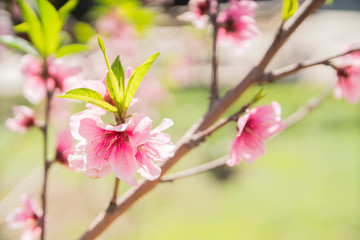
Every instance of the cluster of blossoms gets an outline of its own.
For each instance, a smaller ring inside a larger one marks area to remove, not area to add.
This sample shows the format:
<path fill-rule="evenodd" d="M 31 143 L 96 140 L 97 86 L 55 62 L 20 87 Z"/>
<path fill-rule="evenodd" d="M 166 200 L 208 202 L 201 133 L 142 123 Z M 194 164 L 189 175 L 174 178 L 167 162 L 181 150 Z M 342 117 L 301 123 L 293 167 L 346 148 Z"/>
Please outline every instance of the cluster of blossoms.
<path fill-rule="evenodd" d="M 337 73 L 337 79 L 333 93 L 335 98 L 340 99 L 343 97 L 347 99 L 350 103 L 355 104 L 360 101 L 360 53 L 359 51 L 340 57 L 336 67 Z"/>
<path fill-rule="evenodd" d="M 22 70 L 26 80 L 23 87 L 23 95 L 28 101 L 34 104 L 40 103 L 45 97 L 48 92 L 53 92 L 56 94 L 63 93 L 72 88 L 81 86 L 80 82 L 75 76 L 80 72 L 80 68 L 73 68 L 69 67 L 60 59 L 55 60 L 51 59 L 47 60 L 47 66 L 48 78 L 44 79 L 43 69 L 44 67 L 41 60 L 31 55 L 25 55 L 21 61 Z M 21 134 L 25 133 L 30 128 L 39 125 L 39 121 L 36 119 L 34 110 L 26 106 L 14 106 L 13 108 L 14 118 L 7 119 L 5 124 L 10 130 L 15 131 Z M 58 106 L 59 102 L 54 99 L 51 102 L 51 115 L 56 113 L 59 117 L 59 111 L 64 111 L 63 106 Z"/>
<path fill-rule="evenodd" d="M 259 32 L 254 18 L 257 5 L 253 0 L 243 0 L 239 1 L 235 0 L 230 0 L 228 7 L 223 11 L 218 14 L 216 21 L 218 25 L 218 41 L 226 43 L 230 43 L 240 47 L 244 46 L 251 40 L 258 36 Z M 217 4 L 217 0 L 190 0 L 189 5 L 190 11 L 185 13 L 179 17 L 182 20 L 189 21 L 199 28 L 204 28 L 208 22 L 211 14 L 216 13 Z"/>
<path fill-rule="evenodd" d="M 25 83 L 23 89 L 23 94 L 31 103 L 36 104 L 41 102 L 45 97 L 48 91 L 53 91 L 57 90 L 59 94 L 62 93 L 73 88 L 77 87 L 78 81 L 75 76 L 79 74 L 80 70 L 79 68 L 72 68 L 65 65 L 62 59 L 57 59 L 55 60 L 51 58 L 47 60 L 47 79 L 44 79 L 44 70 L 43 63 L 37 58 L 31 55 L 25 55 L 22 60 L 21 64 L 23 73 L 25 76 L 27 81 Z"/>
<path fill-rule="evenodd" d="M 23 206 L 15 209 L 9 213 L 6 220 L 9 227 L 15 229 L 19 228 L 23 228 L 24 230 L 21 236 L 20 240 L 32 240 L 38 238 L 40 235 L 42 230 L 40 226 L 40 221 L 42 214 L 41 210 L 36 203 L 34 198 L 29 195 L 22 195 L 21 200 Z"/>

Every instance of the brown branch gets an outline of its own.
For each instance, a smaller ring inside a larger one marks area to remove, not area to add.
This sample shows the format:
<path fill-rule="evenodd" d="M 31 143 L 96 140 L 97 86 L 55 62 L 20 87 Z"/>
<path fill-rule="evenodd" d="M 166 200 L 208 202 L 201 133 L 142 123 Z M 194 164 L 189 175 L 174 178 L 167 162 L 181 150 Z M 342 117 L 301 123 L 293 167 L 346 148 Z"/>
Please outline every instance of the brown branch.
<path fill-rule="evenodd" d="M 40 221 L 41 229 L 42 229 L 41 234 L 41 240 L 45 240 L 45 233 L 46 231 L 45 222 L 47 210 L 47 193 L 48 173 L 50 168 L 53 162 L 48 159 L 48 150 L 47 152 L 48 144 L 48 127 L 49 123 L 50 107 L 50 103 L 53 95 L 53 91 L 49 90 L 47 90 L 46 98 L 45 103 L 45 115 L 44 124 L 41 128 L 43 135 L 43 151 L 44 169 L 43 184 L 41 197 L 42 201 L 42 206 L 43 214 Z M 45 82 L 48 77 L 49 73 L 48 72 L 48 68 L 46 59 L 44 59 L 43 68 L 43 78 Z"/>
<path fill-rule="evenodd" d="M 263 74 L 264 70 L 275 55 L 291 35 L 305 19 L 307 17 L 321 6 L 323 0 L 307 0 L 299 7 L 298 11 L 294 14 L 292 18 L 285 22 L 283 26 L 283 30 L 278 33 L 262 59 L 261 60 L 258 65 L 253 68 L 237 86 L 227 92 L 227 93 L 223 98 L 218 100 L 213 106 L 199 122 L 196 131 L 201 131 L 207 128 L 213 124 L 242 94 L 245 90 L 249 88 L 252 84 L 265 80 L 265 76 Z"/>
<path fill-rule="evenodd" d="M 294 64 L 281 68 L 273 70 L 265 75 L 264 77 L 267 81 L 271 82 L 285 77 L 301 70 L 307 68 L 312 67 L 318 65 L 330 65 L 330 61 L 333 59 L 349 54 L 355 52 L 360 51 L 360 47 L 356 47 L 352 49 L 351 50 L 343 51 L 324 57 L 317 59 L 309 60 L 302 62 Z"/>
<path fill-rule="evenodd" d="M 212 68 L 211 85 L 210 107 L 214 104 L 214 102 L 218 100 L 219 96 L 218 83 L 218 70 L 217 49 L 217 44 L 218 26 L 217 19 L 219 7 L 219 1 L 217 1 L 217 5 L 215 10 L 217 10 L 215 12 L 211 12 L 213 7 L 211 5 L 210 8 L 210 18 L 213 28 L 212 50 L 212 60 L 211 64 Z M 214 2 L 209 3 L 214 5 Z"/>
<path fill-rule="evenodd" d="M 329 96 L 331 92 L 330 89 L 326 88 L 317 96 L 311 99 L 305 104 L 302 106 L 295 112 L 283 121 L 286 127 L 283 131 L 278 134 L 280 134 L 302 120 L 313 110 L 320 106 Z M 230 156 L 226 155 L 217 159 L 195 167 L 173 174 L 162 177 L 160 181 L 163 182 L 172 182 L 176 180 L 197 175 L 222 166 L 225 165 Z M 277 134 L 271 138 L 272 140 L 275 136 L 279 136 Z"/>
<path fill-rule="evenodd" d="M 115 183 L 112 197 L 108 207 L 107 211 L 112 211 L 115 206 L 116 206 L 116 202 L 117 198 L 119 185 L 120 181 L 119 179 L 115 177 Z"/>
<path fill-rule="evenodd" d="M 284 120 L 284 123 L 287 129 L 292 126 L 299 122 L 304 118 L 314 109 L 318 107 L 329 97 L 331 93 L 331 89 L 330 88 L 326 88 L 317 96 L 309 100 L 306 104 L 302 106 L 294 113 Z"/>
<path fill-rule="evenodd" d="M 162 175 L 164 174 L 184 156 L 192 149 L 190 144 L 188 143 L 192 141 L 191 135 L 192 136 L 194 132 L 199 132 L 204 130 L 211 126 L 240 96 L 246 89 L 256 82 L 264 79 L 263 74 L 265 68 L 276 53 L 289 37 L 304 20 L 322 4 L 323 0 L 307 0 L 299 9 L 297 13 L 288 21 L 284 25 L 284 29 L 279 36 L 275 38 L 264 57 L 256 67 L 254 67 L 240 83 L 226 94 L 223 98 L 215 102 L 202 119 L 189 130 L 178 143 L 173 157 L 167 159 L 161 167 L 162 169 Z M 94 239 L 102 233 L 115 219 L 121 215 L 131 206 L 144 195 L 156 187 L 160 180 L 160 179 L 153 181 L 142 181 L 138 187 L 130 189 L 118 199 L 116 208 L 110 213 L 105 210 L 95 219 L 81 238 L 81 240 L 90 239 Z"/>
<path fill-rule="evenodd" d="M 163 182 L 172 182 L 175 180 L 192 176 L 211 170 L 224 165 L 229 158 L 227 155 L 207 163 L 197 166 L 193 168 L 188 169 L 181 172 L 169 175 L 162 177 L 160 181 Z"/>

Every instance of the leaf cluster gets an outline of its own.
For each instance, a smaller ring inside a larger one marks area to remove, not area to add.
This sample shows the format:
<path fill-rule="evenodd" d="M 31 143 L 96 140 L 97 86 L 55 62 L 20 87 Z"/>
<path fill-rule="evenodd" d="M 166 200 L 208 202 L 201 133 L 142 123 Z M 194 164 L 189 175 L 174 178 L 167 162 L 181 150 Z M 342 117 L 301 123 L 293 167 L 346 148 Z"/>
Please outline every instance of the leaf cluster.
<path fill-rule="evenodd" d="M 141 65 L 134 69 L 125 87 L 125 75 L 123 67 L 120 60 L 119 54 L 111 65 L 111 67 L 107 57 L 104 44 L 102 39 L 98 36 L 98 43 L 100 48 L 103 53 L 108 70 L 106 78 L 106 86 L 109 94 L 114 103 L 114 106 L 103 100 L 101 94 L 93 90 L 86 88 L 80 88 L 71 90 L 60 96 L 59 97 L 75 99 L 83 101 L 100 107 L 114 114 L 119 120 L 123 121 L 126 117 L 127 110 L 139 86 L 149 69 L 160 53 L 153 54 Z"/>
<path fill-rule="evenodd" d="M 57 57 L 61 57 L 66 55 L 88 50 L 87 45 L 77 44 L 62 45 L 62 36 L 61 31 L 66 20 L 70 12 L 76 7 L 78 0 L 70 0 L 57 11 L 53 5 L 48 0 L 36 0 L 39 16 L 36 13 L 26 1 L 27 0 L 17 0 L 24 20 L 24 22 L 14 27 L 14 30 L 18 32 L 25 33 L 29 36 L 31 43 L 21 38 L 15 36 L 7 35 L 0 36 L 0 42 L 7 46 L 22 52 L 41 56 L 45 58 L 53 54 Z"/>

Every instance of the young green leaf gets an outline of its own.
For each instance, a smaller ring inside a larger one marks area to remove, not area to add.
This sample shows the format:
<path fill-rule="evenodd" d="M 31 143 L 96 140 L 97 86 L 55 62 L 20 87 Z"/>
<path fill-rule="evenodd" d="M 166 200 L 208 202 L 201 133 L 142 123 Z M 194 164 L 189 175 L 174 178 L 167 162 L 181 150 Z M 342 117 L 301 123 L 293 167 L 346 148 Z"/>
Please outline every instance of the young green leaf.
<path fill-rule="evenodd" d="M 38 53 L 34 47 L 28 42 L 25 40 L 21 38 L 10 35 L 3 35 L 1 36 L 0 37 L 0 43 L 1 43 L 7 46 L 24 53 L 29 53 L 33 55 L 38 55 Z"/>
<path fill-rule="evenodd" d="M 123 112 L 123 108 L 121 103 L 122 97 L 121 93 L 120 92 L 120 84 L 118 80 L 113 72 L 111 67 L 110 66 L 106 53 L 104 44 L 101 38 L 99 36 L 98 38 L 98 42 L 99 46 L 103 53 L 106 64 L 108 69 L 108 73 L 110 81 L 106 81 L 107 83 L 107 88 L 108 88 L 109 92 L 112 96 L 111 96 L 115 102 L 119 110 L 119 114 Z M 108 83 L 112 83 L 110 84 L 108 84 Z"/>
<path fill-rule="evenodd" d="M 74 35 L 76 40 L 81 43 L 87 43 L 96 33 L 95 29 L 89 24 L 88 23 L 79 21 L 74 25 L 73 32 Z"/>
<path fill-rule="evenodd" d="M 42 27 L 40 22 L 37 16 L 28 3 L 24 0 L 18 0 L 19 6 L 24 19 L 27 24 L 29 29 L 28 34 L 33 44 L 36 48 L 38 52 L 45 56 L 46 56 L 46 52 L 44 35 Z"/>
<path fill-rule="evenodd" d="M 120 87 L 121 95 L 122 95 L 124 91 L 124 87 L 125 81 L 124 83 L 125 75 L 124 70 L 120 60 L 120 56 L 118 55 L 114 61 L 111 67 L 112 70 L 119 83 Z"/>
<path fill-rule="evenodd" d="M 77 6 L 78 2 L 78 0 L 68 0 L 59 10 L 58 12 L 60 20 L 62 25 L 64 24 L 67 17 L 72 10 Z"/>
<path fill-rule="evenodd" d="M 67 92 L 63 95 L 59 95 L 58 97 L 74 99 L 86 102 L 97 106 L 117 115 L 117 108 L 110 104 L 104 101 L 100 93 L 97 92 L 93 90 L 86 88 L 76 88 L 78 89 L 74 89 Z"/>
<path fill-rule="evenodd" d="M 62 47 L 56 51 L 56 55 L 58 59 L 59 58 L 63 56 L 80 52 L 89 50 L 89 47 L 87 45 L 79 44 L 71 44 Z"/>
<path fill-rule="evenodd" d="M 111 68 L 116 78 L 116 79 L 120 86 L 119 85 L 120 91 L 120 98 L 121 100 L 124 92 L 124 71 L 120 61 L 120 57 L 118 55 L 117 57 L 112 64 Z M 114 89 L 113 89 L 109 73 L 106 76 L 106 85 L 111 98 L 114 99 L 115 99 Z"/>
<path fill-rule="evenodd" d="M 45 0 L 36 0 L 37 3 L 39 8 L 41 22 L 43 29 L 46 46 L 46 55 L 50 55 L 56 51 L 58 47 L 59 41 L 59 33 L 61 30 L 62 26 L 58 13 L 55 8 L 49 1 Z"/>
<path fill-rule="evenodd" d="M 298 6 L 298 1 L 296 0 L 283 0 L 283 4 L 282 15 L 284 21 L 288 20 L 297 10 Z"/>
<path fill-rule="evenodd" d="M 29 29 L 29 25 L 25 22 L 24 22 L 22 23 L 21 23 L 13 27 L 15 29 L 13 30 L 19 33 L 28 33 Z"/>
<path fill-rule="evenodd" d="M 326 5 L 330 5 L 333 4 L 333 0 L 326 0 L 324 4 Z"/>
<path fill-rule="evenodd" d="M 125 113 L 140 84 L 149 69 L 160 53 L 156 53 L 148 58 L 143 64 L 136 68 L 135 69 L 132 73 L 130 77 L 125 91 L 125 95 L 123 99 L 124 112 L 125 110 Z"/>

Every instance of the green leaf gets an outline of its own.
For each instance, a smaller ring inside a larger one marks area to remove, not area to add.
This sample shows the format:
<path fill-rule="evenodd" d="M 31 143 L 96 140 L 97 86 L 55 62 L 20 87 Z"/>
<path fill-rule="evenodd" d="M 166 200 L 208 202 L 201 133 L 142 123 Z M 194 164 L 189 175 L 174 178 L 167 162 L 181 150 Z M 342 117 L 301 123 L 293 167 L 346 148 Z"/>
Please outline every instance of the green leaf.
<path fill-rule="evenodd" d="M 333 0 L 326 0 L 324 4 L 326 5 L 330 5 L 333 4 Z"/>
<path fill-rule="evenodd" d="M 72 10 L 77 6 L 78 2 L 78 0 L 68 0 L 59 10 L 58 12 L 60 20 L 62 25 L 64 24 L 67 17 Z"/>
<path fill-rule="evenodd" d="M 130 77 L 126 88 L 125 95 L 123 101 L 124 110 L 126 113 L 126 111 L 140 84 L 149 69 L 160 53 L 156 53 L 148 58 L 143 64 L 136 68 L 135 69 L 132 73 Z"/>
<path fill-rule="evenodd" d="M 261 99 L 265 96 L 264 92 L 264 88 L 261 88 L 260 90 L 253 98 L 250 102 L 252 103 L 250 104 L 253 104 L 260 100 Z"/>
<path fill-rule="evenodd" d="M 120 60 L 120 56 L 118 55 L 114 61 L 111 67 L 111 68 L 119 83 L 120 87 L 121 95 L 123 94 L 124 90 L 124 84 L 125 75 L 123 67 Z"/>
<path fill-rule="evenodd" d="M 282 16 L 284 21 L 285 21 L 291 17 L 297 10 L 298 6 L 298 1 L 296 0 L 283 0 L 283 5 Z"/>
<path fill-rule="evenodd" d="M 83 43 L 87 43 L 96 33 L 96 32 L 90 24 L 83 22 L 77 22 L 74 27 L 74 34 L 77 41 Z"/>
<path fill-rule="evenodd" d="M 29 29 L 29 25 L 25 22 L 19 24 L 15 26 L 14 25 L 14 30 L 19 33 L 28 33 Z"/>
<path fill-rule="evenodd" d="M 123 107 L 121 103 L 122 96 L 120 92 L 120 84 L 117 79 L 110 66 L 108 59 L 106 55 L 105 47 L 103 41 L 99 36 L 98 38 L 98 42 L 99 46 L 103 53 L 108 70 L 108 74 L 110 79 L 110 81 L 105 81 L 107 82 L 107 86 L 109 93 L 113 96 L 111 96 L 115 102 L 117 107 L 118 107 L 120 115 L 123 113 Z"/>
<path fill-rule="evenodd" d="M 115 76 L 118 83 L 119 83 L 120 93 L 120 100 L 122 99 L 124 92 L 124 70 L 121 64 L 120 58 L 118 54 L 111 67 L 112 70 Z M 115 99 L 114 92 L 111 81 L 110 75 L 108 73 L 106 77 L 106 82 L 107 88 L 112 99 Z"/>
<path fill-rule="evenodd" d="M 59 34 L 61 30 L 62 26 L 58 13 L 55 8 L 49 1 L 45 0 L 36 0 L 37 3 L 39 8 L 41 22 L 43 29 L 45 39 L 46 47 L 46 55 L 50 55 L 56 51 L 58 47 L 59 41 Z"/>
<path fill-rule="evenodd" d="M 9 35 L 1 35 L 0 38 L 0 43 L 1 43 L 7 46 L 24 53 L 29 53 L 33 55 L 38 55 L 38 53 L 34 47 L 27 41 L 21 38 L 15 36 Z"/>
<path fill-rule="evenodd" d="M 58 59 L 59 58 L 63 56 L 80 52 L 89 50 L 89 47 L 87 45 L 79 44 L 71 44 L 62 47 L 56 51 L 56 55 Z"/>
<path fill-rule="evenodd" d="M 58 97 L 74 99 L 86 102 L 97 106 L 117 115 L 117 108 L 110 104 L 104 101 L 100 93 L 97 92 L 93 90 L 86 88 L 76 88 L 78 89 L 74 89 L 67 92 L 63 95 L 59 95 Z"/>
<path fill-rule="evenodd" d="M 37 16 L 28 3 L 24 0 L 18 0 L 19 6 L 22 14 L 25 21 L 28 25 L 28 30 L 29 28 L 28 34 L 33 44 L 36 48 L 42 55 L 46 55 L 44 34 L 42 28 L 41 24 Z"/>

